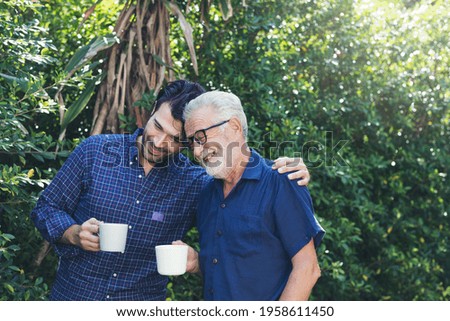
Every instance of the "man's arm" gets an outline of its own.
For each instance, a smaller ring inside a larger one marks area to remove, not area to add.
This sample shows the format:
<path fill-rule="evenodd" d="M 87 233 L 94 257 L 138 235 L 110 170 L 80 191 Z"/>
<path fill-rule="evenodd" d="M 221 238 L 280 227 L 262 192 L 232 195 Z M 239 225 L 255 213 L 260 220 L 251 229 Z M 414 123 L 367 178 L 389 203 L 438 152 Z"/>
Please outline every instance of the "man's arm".
<path fill-rule="evenodd" d="M 285 288 L 280 298 L 280 301 L 295 301 L 299 300 L 303 301 L 308 300 L 311 292 L 321 273 L 319 267 L 315 249 L 313 239 L 308 244 L 301 249 L 292 259 L 293 270 L 292 270 Z"/>
<path fill-rule="evenodd" d="M 56 253 L 61 256 L 63 255 L 72 256 L 79 254 L 80 249 L 76 247 L 67 245 L 74 245 L 85 249 L 96 250 L 91 248 L 91 244 L 87 244 L 87 248 L 83 246 L 83 239 L 87 238 L 92 242 L 92 237 L 99 238 L 91 233 L 89 237 L 81 232 L 85 229 L 93 230 L 92 221 L 88 224 L 78 225 L 71 215 L 77 206 L 79 198 L 83 189 L 83 179 L 86 166 L 85 162 L 86 144 L 86 140 L 74 150 L 63 166 L 59 171 L 51 183 L 43 192 L 31 214 L 31 217 L 35 225 L 45 239 L 55 246 Z"/>
<path fill-rule="evenodd" d="M 288 279 L 288 282 L 279 300 L 307 300 L 312 289 L 320 275 L 320 271 L 316 253 L 316 249 L 320 244 L 325 232 L 314 215 L 313 203 L 307 187 L 299 186 L 293 181 L 274 175 L 277 182 L 276 186 L 277 192 L 273 208 L 277 236 L 291 259 L 292 267 L 293 267 Z"/>

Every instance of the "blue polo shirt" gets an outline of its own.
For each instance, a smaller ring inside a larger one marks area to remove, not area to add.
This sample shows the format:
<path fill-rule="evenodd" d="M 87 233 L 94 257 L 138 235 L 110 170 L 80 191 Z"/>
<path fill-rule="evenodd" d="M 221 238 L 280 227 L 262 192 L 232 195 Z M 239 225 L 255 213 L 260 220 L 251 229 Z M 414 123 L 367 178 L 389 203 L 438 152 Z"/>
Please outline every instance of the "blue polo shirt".
<path fill-rule="evenodd" d="M 224 200 L 222 180 L 212 180 L 201 193 L 197 216 L 197 221 L 200 237 L 200 265 L 204 278 L 204 300 L 277 300 L 282 293 L 292 270 L 291 258 L 313 239 L 316 247 L 320 244 L 325 232 L 314 216 L 313 204 L 307 188 L 298 186 L 296 181 L 292 181 L 272 169 L 258 153 L 252 150 L 251 157 L 240 180 L 228 196 Z"/>

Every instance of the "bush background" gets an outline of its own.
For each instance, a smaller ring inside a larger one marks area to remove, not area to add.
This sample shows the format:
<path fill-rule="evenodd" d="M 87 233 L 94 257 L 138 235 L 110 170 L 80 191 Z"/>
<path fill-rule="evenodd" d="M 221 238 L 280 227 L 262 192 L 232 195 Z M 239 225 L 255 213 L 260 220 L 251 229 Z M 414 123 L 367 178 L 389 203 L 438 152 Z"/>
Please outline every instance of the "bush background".
<path fill-rule="evenodd" d="M 449 195 L 448 170 L 450 166 L 450 90 L 449 5 L 447 1 L 368 1 L 308 0 L 285 1 L 261 0 L 257 1 L 232 1 L 234 16 L 226 22 L 222 19 L 218 4 L 224 1 L 212 1 L 209 30 L 199 25 L 199 1 L 192 1 L 191 11 L 185 16 L 194 28 L 194 39 L 199 66 L 199 77 L 194 74 L 179 24 L 173 23 L 171 31 L 172 53 L 179 77 L 197 81 L 209 89 L 230 90 L 241 98 L 249 120 L 250 140 L 265 156 L 274 159 L 280 155 L 304 157 L 312 176 L 310 187 L 317 216 L 327 233 L 318 253 L 323 274 L 313 291 L 312 300 L 450 300 L 449 219 Z M 92 39 L 110 33 L 122 5 L 112 0 L 101 1 L 94 12 L 78 29 L 84 13 L 95 0 L 31 1 L 8 0 L 0 4 L 0 300 L 46 300 L 55 274 L 57 259 L 51 251 L 38 267 L 34 262 L 43 240 L 30 221 L 29 214 L 39 194 L 61 166 L 69 153 L 88 135 L 92 118 L 92 99 L 85 110 L 70 124 L 64 142 L 58 142 L 59 123 L 58 104 L 52 99 L 61 83 L 67 83 L 64 92 L 67 105 L 76 100 L 94 76 L 92 70 L 79 71 L 69 80 L 64 79 L 64 68 L 74 53 Z M 170 300 L 201 300 L 201 280 L 191 275 L 171 279 L 168 291 Z M 195 245 L 198 233 L 193 229 L 185 240 Z M 187 1 L 176 1 L 184 9 Z M 131 121 L 127 126 L 130 131 L 134 129 Z"/>

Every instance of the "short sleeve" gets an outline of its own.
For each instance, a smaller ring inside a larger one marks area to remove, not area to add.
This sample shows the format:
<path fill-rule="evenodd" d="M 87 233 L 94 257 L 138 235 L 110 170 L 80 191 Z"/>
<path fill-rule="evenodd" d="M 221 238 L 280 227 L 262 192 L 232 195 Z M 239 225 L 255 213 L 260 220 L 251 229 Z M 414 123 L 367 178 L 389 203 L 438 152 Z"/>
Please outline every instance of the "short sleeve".
<path fill-rule="evenodd" d="M 278 189 L 274 205 L 273 212 L 275 216 L 276 228 L 277 232 L 285 249 L 291 258 L 313 239 L 316 248 L 321 244 L 325 232 L 314 215 L 314 210 L 311 197 L 307 187 L 297 185 L 296 181 L 291 181 L 284 175 L 277 176 Z"/>

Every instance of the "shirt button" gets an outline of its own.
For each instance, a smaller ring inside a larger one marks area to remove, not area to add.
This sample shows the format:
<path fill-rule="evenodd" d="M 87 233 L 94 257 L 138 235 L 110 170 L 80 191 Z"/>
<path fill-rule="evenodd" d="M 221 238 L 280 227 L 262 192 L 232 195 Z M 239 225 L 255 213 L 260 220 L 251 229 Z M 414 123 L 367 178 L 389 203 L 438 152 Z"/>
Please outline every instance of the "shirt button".
<path fill-rule="evenodd" d="M 129 225 L 129 229 L 132 229 L 132 227 L 133 226 Z"/>
<path fill-rule="evenodd" d="M 225 208 L 226 206 L 225 202 L 224 204 L 223 202 L 220 206 L 221 208 Z"/>
<path fill-rule="evenodd" d="M 117 277 L 117 274 L 115 273 L 114 272 L 113 277 Z"/>
<path fill-rule="evenodd" d="M 108 295 L 105 297 L 108 299 L 111 297 Z"/>
<path fill-rule="evenodd" d="M 216 258 L 215 257 L 212 261 L 213 264 L 217 264 L 218 263 L 218 259 Z"/>
<path fill-rule="evenodd" d="M 139 178 L 142 178 L 142 175 L 139 175 Z"/>
<path fill-rule="evenodd" d="M 130 161 L 130 165 L 132 165 L 134 163 Z"/>
<path fill-rule="evenodd" d="M 218 236 L 222 236 L 223 234 L 224 233 L 220 230 L 218 230 L 217 233 Z"/>
<path fill-rule="evenodd" d="M 135 202 L 138 204 L 141 202 L 138 200 Z"/>

